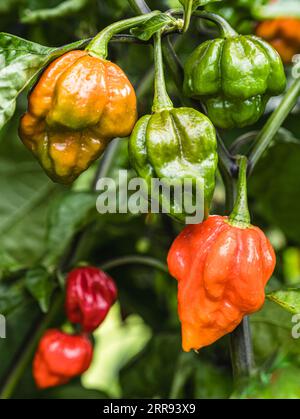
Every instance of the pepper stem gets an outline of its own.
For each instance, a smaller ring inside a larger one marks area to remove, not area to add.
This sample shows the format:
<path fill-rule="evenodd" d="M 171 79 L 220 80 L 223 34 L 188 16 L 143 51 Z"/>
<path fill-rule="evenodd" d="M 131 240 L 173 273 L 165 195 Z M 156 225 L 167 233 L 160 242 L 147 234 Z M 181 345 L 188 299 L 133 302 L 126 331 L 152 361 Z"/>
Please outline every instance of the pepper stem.
<path fill-rule="evenodd" d="M 193 14 L 194 16 L 208 20 L 216 24 L 219 28 L 221 37 L 225 38 L 238 36 L 238 34 L 226 20 L 222 17 L 214 13 L 203 11 L 195 11 Z"/>
<path fill-rule="evenodd" d="M 152 110 L 154 113 L 159 112 L 173 108 L 173 104 L 167 92 L 166 87 L 164 73 L 163 61 L 162 52 L 161 37 L 161 33 L 159 30 L 154 36 L 154 51 L 155 73 L 155 85 L 154 90 L 155 90 Z"/>
<path fill-rule="evenodd" d="M 100 58 L 106 59 L 108 55 L 108 44 L 113 36 L 116 34 L 142 24 L 152 17 L 161 13 L 158 11 L 154 11 L 154 12 L 128 19 L 117 22 L 107 27 L 98 34 L 90 43 L 87 47 L 86 50 Z"/>
<path fill-rule="evenodd" d="M 237 186 L 237 198 L 232 212 L 229 218 L 229 223 L 234 226 L 241 228 L 248 228 L 251 222 L 250 217 L 248 206 L 247 191 L 247 175 L 248 161 L 246 156 L 240 156 L 239 159 L 239 174 Z"/>
<path fill-rule="evenodd" d="M 193 0 L 189 0 L 187 6 L 185 7 L 184 22 L 183 32 L 185 32 L 188 30 L 190 23 L 193 11 Z"/>

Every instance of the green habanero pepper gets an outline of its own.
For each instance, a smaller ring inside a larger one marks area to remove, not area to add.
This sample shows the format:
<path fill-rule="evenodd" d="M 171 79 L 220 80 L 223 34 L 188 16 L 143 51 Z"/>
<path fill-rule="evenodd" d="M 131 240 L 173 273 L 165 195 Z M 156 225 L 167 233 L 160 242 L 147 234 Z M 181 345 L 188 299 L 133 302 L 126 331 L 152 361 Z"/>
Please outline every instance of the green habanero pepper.
<path fill-rule="evenodd" d="M 134 129 L 129 142 L 129 153 L 131 164 L 140 177 L 144 179 L 151 190 L 151 179 L 156 178 L 170 185 L 179 185 L 182 189 L 185 179 L 190 179 L 193 186 L 192 192 L 194 196 L 196 183 L 200 181 L 204 197 L 204 209 L 207 214 L 215 187 L 215 176 L 218 162 L 216 134 L 214 127 L 209 119 L 201 113 L 191 108 L 174 108 L 172 103 L 166 91 L 163 68 L 161 46 L 161 36 L 159 32 L 155 37 L 155 66 L 156 70 L 155 85 L 155 96 L 152 115 L 146 115 L 139 120 Z M 178 220 L 183 222 L 186 215 L 183 208 L 160 191 L 160 204 L 168 204 L 170 209 L 169 215 Z"/>
<path fill-rule="evenodd" d="M 186 63 L 185 68 L 184 93 L 189 97 L 203 100 L 207 108 L 208 115 L 216 127 L 227 129 L 237 127 L 244 127 L 255 123 L 264 112 L 267 103 L 270 97 L 281 94 L 285 90 L 286 80 L 283 64 L 279 55 L 268 43 L 255 36 L 249 35 L 244 36 L 238 35 L 221 16 L 210 14 L 221 27 L 222 37 L 204 42 L 194 51 Z"/>

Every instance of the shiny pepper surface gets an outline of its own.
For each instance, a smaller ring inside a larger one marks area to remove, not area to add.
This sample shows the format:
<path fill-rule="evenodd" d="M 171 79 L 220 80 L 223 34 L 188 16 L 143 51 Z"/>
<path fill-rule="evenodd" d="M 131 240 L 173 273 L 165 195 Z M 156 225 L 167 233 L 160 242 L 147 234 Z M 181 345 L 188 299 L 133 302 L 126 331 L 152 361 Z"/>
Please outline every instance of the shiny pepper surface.
<path fill-rule="evenodd" d="M 74 377 L 83 374 L 89 367 L 92 359 L 93 351 L 92 344 L 85 336 L 75 335 L 69 335 L 60 331 L 55 329 L 51 329 L 46 332 L 41 339 L 33 361 L 33 375 L 37 386 L 42 389 L 61 385 L 66 383 Z"/>
<path fill-rule="evenodd" d="M 133 88 L 123 71 L 116 65 L 109 61 L 90 55 L 85 51 L 74 50 L 65 54 L 49 65 L 30 94 L 28 111 L 23 117 L 20 124 L 20 136 L 25 145 L 31 150 L 47 173 L 54 181 L 67 184 L 72 182 L 98 158 L 104 151 L 109 141 L 116 137 L 127 137 L 131 132 L 137 119 L 136 96 Z"/>
<path fill-rule="evenodd" d="M 236 34 L 220 39 L 209 40 L 200 45 L 192 54 L 186 63 L 184 87 L 185 94 L 189 97 L 202 99 L 206 105 L 208 114 L 215 126 L 226 129 L 237 127 L 242 127 L 253 124 L 258 120 L 263 113 L 267 102 L 270 97 L 282 93 L 285 88 L 286 80 L 283 66 L 279 54 L 267 43 L 256 36 L 241 36 Z"/>
<path fill-rule="evenodd" d="M 294 55 L 300 53 L 300 19 L 292 18 L 279 18 L 277 19 L 265 21 L 259 24 L 256 29 L 256 34 L 261 37 L 267 40 L 279 53 L 283 61 L 287 64 L 291 62 Z"/>
<path fill-rule="evenodd" d="M 67 280 L 66 291 L 66 311 L 68 319 L 73 323 L 79 323 L 85 332 L 92 332 L 103 322 L 111 307 L 117 299 L 117 289 L 115 284 L 111 277 L 104 272 L 94 267 L 85 267 L 76 269 L 69 273 Z"/>
<path fill-rule="evenodd" d="M 275 255 L 272 247 L 265 235 L 258 227 L 239 228 L 231 225 L 227 217 L 211 216 L 201 224 L 187 226 L 176 239 L 169 252 L 168 263 L 170 274 L 178 280 L 178 307 L 182 328 L 182 344 L 185 351 L 193 349 L 197 350 L 214 342 L 226 334 L 234 330 L 241 321 L 244 316 L 257 311 L 262 307 L 265 298 L 264 287 L 271 276 L 275 266 Z"/>

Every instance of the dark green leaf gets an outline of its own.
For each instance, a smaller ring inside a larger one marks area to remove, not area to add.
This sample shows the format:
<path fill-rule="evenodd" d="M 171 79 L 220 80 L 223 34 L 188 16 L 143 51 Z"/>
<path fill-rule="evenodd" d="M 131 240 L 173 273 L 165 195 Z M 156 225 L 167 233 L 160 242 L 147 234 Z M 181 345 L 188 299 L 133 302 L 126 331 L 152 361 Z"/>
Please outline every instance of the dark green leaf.
<path fill-rule="evenodd" d="M 168 15 L 162 13 L 162 14 L 157 15 L 152 18 L 148 20 L 142 25 L 136 28 L 131 29 L 131 33 L 135 36 L 141 40 L 146 41 L 147 41 L 157 32 L 171 25 L 177 24 L 176 23 L 176 19 L 175 19 Z"/>
<path fill-rule="evenodd" d="M 59 185 L 55 184 L 48 179 L 37 162 L 23 145 L 17 135 L 17 114 L 13 121 L 5 127 L 0 136 L 0 186 L 1 194 L 6 198 L 0 200 L 0 251 L 5 254 L 14 259 L 22 266 L 33 266 L 41 255 L 45 250 L 46 220 L 49 203 L 59 194 L 65 189 Z"/>
<path fill-rule="evenodd" d="M 60 258 L 74 236 L 79 231 L 95 219 L 97 215 L 96 206 L 96 194 L 91 192 L 70 192 L 59 199 L 53 206 L 50 211 L 48 232 L 47 239 L 47 248 L 45 260 L 46 264 L 51 264 L 56 262 L 58 258 Z"/>
<path fill-rule="evenodd" d="M 295 325 L 292 321 L 293 314 L 290 313 L 284 310 L 279 306 L 267 300 L 262 310 L 254 314 L 250 317 L 251 321 L 251 325 L 252 335 L 255 352 L 256 357 L 264 360 L 273 355 L 276 351 L 280 350 L 299 355 L 300 351 L 299 339 L 294 339 L 292 336 L 292 329 Z"/>
<path fill-rule="evenodd" d="M 249 194 L 255 201 L 256 209 L 260 216 L 281 229 L 290 240 L 300 243 L 300 225 L 299 221 L 300 205 L 300 142 L 296 141 L 279 141 L 272 146 L 258 164 L 249 183 Z"/>
<path fill-rule="evenodd" d="M 287 311 L 291 313 L 296 314 L 300 313 L 300 288 L 291 288 L 291 289 L 275 291 L 267 295 L 267 298 L 271 301 L 276 303 Z"/>
<path fill-rule="evenodd" d="M 50 303 L 51 297 L 56 286 L 53 276 L 43 267 L 37 267 L 30 270 L 26 273 L 25 281 L 25 285 L 27 289 L 31 294 L 37 301 L 42 311 L 45 313 L 48 311 Z"/>
<path fill-rule="evenodd" d="M 189 397 L 200 398 L 227 398 L 232 390 L 231 381 L 226 372 L 223 368 L 216 368 L 207 360 L 202 359 L 194 353 L 183 353 L 181 348 L 180 333 L 176 334 L 162 334 L 154 336 L 143 351 L 121 371 L 120 378 L 123 391 L 123 397 L 132 398 L 172 398 L 177 399 Z"/>
<path fill-rule="evenodd" d="M 77 383 L 71 383 L 66 385 L 46 390 L 42 392 L 39 392 L 38 398 L 45 399 L 102 399 L 106 399 L 108 398 L 107 394 L 97 390 L 87 389 L 83 388 L 80 383 L 76 384 Z"/>
<path fill-rule="evenodd" d="M 54 59 L 71 50 L 82 47 L 86 41 L 81 41 L 67 45 L 61 48 L 49 48 L 6 33 L 0 33 L 0 78 L 1 82 L 0 91 L 0 130 L 15 112 L 16 104 L 16 100 L 19 94 L 31 83 L 34 78 L 40 71 L 45 66 Z"/>
<path fill-rule="evenodd" d="M 0 284 L 0 313 L 5 316 L 6 316 L 19 306 L 25 303 L 26 297 L 24 290 L 24 286 L 23 282 L 19 282 L 13 285 Z"/>
<path fill-rule="evenodd" d="M 4 251 L 0 251 L 0 280 L 2 280 L 11 276 L 18 271 L 19 271 L 25 268 L 25 266 L 14 259 L 11 255 Z"/>
<path fill-rule="evenodd" d="M 133 361 L 120 372 L 120 380 L 123 391 L 123 398 L 148 398 L 159 397 L 165 398 L 169 397 L 174 375 L 176 371 L 176 365 L 181 351 L 179 335 L 161 335 L 153 338 L 142 353 Z"/>
<path fill-rule="evenodd" d="M 36 323 L 38 316 L 40 316 L 40 312 L 36 304 L 24 304 L 24 299 L 15 309 L 6 316 L 6 339 L 0 339 L 0 352 L 1 356 L 0 371 L 1 382 L 4 374 L 6 375 L 8 371 L 14 365 L 16 354 L 19 352 L 20 348 L 24 349 L 24 339 L 32 335 L 32 328 Z"/>

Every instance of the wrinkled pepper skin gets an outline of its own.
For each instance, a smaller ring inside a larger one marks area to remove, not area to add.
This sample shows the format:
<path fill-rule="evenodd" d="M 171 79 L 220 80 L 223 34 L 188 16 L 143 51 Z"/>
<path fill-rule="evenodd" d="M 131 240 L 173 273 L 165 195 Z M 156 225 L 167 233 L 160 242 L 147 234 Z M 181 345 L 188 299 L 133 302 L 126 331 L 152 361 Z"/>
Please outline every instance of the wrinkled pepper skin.
<path fill-rule="evenodd" d="M 129 141 L 129 153 L 131 164 L 139 176 L 145 179 L 149 186 L 152 178 L 164 179 L 182 185 L 186 177 L 194 181 L 201 178 L 204 182 L 204 190 L 205 206 L 209 207 L 215 187 L 215 177 L 218 160 L 216 134 L 213 125 L 206 116 L 191 108 L 173 108 L 142 117 L 136 125 Z M 176 203 L 171 202 L 171 215 L 180 221 L 184 220 L 185 214 L 176 211 Z"/>
<path fill-rule="evenodd" d="M 286 85 L 286 79 L 282 62 L 278 53 L 267 43 L 261 39 L 252 35 L 246 36 L 237 35 L 222 39 L 209 40 L 200 45 L 192 54 L 185 65 L 184 93 L 189 97 L 203 100 L 207 108 L 208 115 L 216 127 L 227 129 L 237 127 L 244 127 L 255 123 L 261 116 L 270 97 L 282 93 Z"/>
<path fill-rule="evenodd" d="M 227 217 L 211 216 L 201 224 L 187 226 L 175 240 L 168 254 L 168 263 L 170 274 L 178 280 L 178 309 L 182 327 L 182 343 L 184 351 L 197 350 L 214 342 L 236 328 L 244 316 L 258 311 L 263 305 L 265 298 L 264 288 L 273 273 L 276 261 L 273 248 L 264 234 L 258 227 L 252 226 L 242 229 L 230 225 Z"/>
<path fill-rule="evenodd" d="M 261 37 L 265 39 L 277 50 L 281 57 L 284 63 L 289 64 L 292 60 L 293 56 L 300 53 L 300 19 L 292 18 L 277 18 L 279 19 L 268 20 L 261 23 L 257 26 L 256 30 L 256 34 Z"/>
<path fill-rule="evenodd" d="M 82 267 L 74 270 L 70 272 L 67 278 L 66 289 L 66 297 L 65 306 L 68 319 L 73 323 L 79 323 L 85 332 L 93 332 L 105 319 L 111 307 L 115 302 L 117 298 L 117 289 L 113 279 L 104 272 L 94 267 Z"/>
<path fill-rule="evenodd" d="M 33 374 L 37 387 L 41 389 L 58 386 L 66 383 L 74 377 L 82 374 L 88 369 L 91 363 L 93 352 L 92 344 L 87 337 L 79 335 L 69 335 L 56 329 L 50 329 L 45 333 L 41 339 L 33 361 Z"/>
<path fill-rule="evenodd" d="M 51 63 L 42 75 L 29 96 L 28 103 L 28 111 L 22 118 L 20 123 L 19 134 L 23 142 L 34 154 L 51 179 L 57 182 L 67 184 L 72 182 L 84 171 L 90 166 L 93 161 L 100 157 L 109 142 L 116 137 L 124 137 L 129 136 L 137 119 L 136 96 L 133 88 L 123 71 L 116 65 L 109 61 L 89 55 L 86 51 L 75 50 L 65 54 Z"/>
<path fill-rule="evenodd" d="M 253 0 L 228 0 L 224 2 L 209 3 L 205 7 L 206 11 L 215 13 L 221 16 L 234 28 L 240 33 L 248 34 L 253 32 L 254 26 L 253 18 L 251 16 L 251 9 L 253 5 Z"/>

